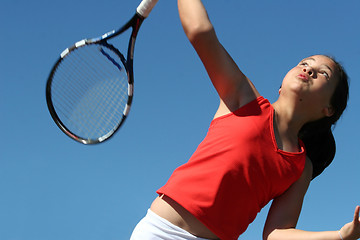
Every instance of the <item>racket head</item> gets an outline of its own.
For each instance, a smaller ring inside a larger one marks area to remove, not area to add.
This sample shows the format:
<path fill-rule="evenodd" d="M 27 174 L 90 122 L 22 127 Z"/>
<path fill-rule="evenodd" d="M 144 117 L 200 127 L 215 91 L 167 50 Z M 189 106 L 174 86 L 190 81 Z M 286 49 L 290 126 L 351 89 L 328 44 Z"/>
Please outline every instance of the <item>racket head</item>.
<path fill-rule="evenodd" d="M 129 112 L 132 100 L 133 92 L 133 82 L 132 69 L 129 70 L 128 65 L 124 57 L 119 50 L 105 41 L 92 41 L 82 40 L 64 51 L 52 69 L 48 78 L 46 88 L 46 99 L 49 111 L 53 119 L 59 128 L 67 135 L 71 138 L 83 144 L 93 144 L 100 143 L 108 139 L 118 130 L 125 120 Z"/>

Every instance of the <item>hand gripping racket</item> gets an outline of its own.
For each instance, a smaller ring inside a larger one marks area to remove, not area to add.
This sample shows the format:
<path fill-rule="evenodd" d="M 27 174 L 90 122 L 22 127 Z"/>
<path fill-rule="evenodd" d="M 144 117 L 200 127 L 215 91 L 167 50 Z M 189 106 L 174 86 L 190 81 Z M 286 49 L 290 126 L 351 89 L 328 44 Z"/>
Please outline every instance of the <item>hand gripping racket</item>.
<path fill-rule="evenodd" d="M 109 32 L 97 38 L 85 39 L 78 42 L 63 51 L 51 71 L 46 84 L 46 100 L 49 111 L 53 119 L 59 128 L 67 135 L 71 138 L 83 144 L 94 144 L 102 142 L 110 138 L 121 126 L 129 113 L 130 108 L 133 96 L 133 68 L 134 46 L 138 31 L 143 21 L 148 15 L 158 0 L 143 0 L 137 8 L 136 13 L 125 25 L 116 31 Z M 132 29 L 126 57 L 117 49 L 106 41 L 120 34 L 132 27 Z"/>

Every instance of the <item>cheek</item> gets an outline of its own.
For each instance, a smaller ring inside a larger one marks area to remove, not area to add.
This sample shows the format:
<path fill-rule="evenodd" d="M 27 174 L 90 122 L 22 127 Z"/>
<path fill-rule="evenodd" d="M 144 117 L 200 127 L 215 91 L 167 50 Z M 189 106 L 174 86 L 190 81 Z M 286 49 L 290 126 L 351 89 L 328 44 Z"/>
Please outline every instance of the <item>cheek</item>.
<path fill-rule="evenodd" d="M 334 91 L 333 87 L 328 85 L 324 85 L 326 86 L 321 86 L 317 89 L 316 90 L 314 95 L 317 96 L 317 97 L 321 103 L 322 102 L 325 105 L 329 105 L 330 103 L 330 101 Z"/>
<path fill-rule="evenodd" d="M 283 82 L 287 82 L 295 78 L 299 73 L 299 69 L 296 67 L 292 68 L 292 69 L 288 71 L 283 80 Z"/>
<path fill-rule="evenodd" d="M 291 79 L 291 75 L 292 75 L 290 71 L 284 76 L 282 83 L 281 87 L 282 85 L 282 87 L 287 85 L 287 84 L 290 80 Z"/>

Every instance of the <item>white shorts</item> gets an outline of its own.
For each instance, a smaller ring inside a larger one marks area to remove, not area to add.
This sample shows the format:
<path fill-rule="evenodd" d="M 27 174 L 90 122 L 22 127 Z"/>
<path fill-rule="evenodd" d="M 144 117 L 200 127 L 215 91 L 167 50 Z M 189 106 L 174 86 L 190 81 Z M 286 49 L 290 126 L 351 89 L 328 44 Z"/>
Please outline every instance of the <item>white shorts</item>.
<path fill-rule="evenodd" d="M 157 240 L 161 239 L 166 240 L 207 240 L 209 239 L 200 238 L 195 236 L 191 234 L 185 230 L 171 223 L 165 219 L 159 216 L 153 212 L 149 209 L 145 217 L 138 223 L 133 232 L 130 240 Z"/>

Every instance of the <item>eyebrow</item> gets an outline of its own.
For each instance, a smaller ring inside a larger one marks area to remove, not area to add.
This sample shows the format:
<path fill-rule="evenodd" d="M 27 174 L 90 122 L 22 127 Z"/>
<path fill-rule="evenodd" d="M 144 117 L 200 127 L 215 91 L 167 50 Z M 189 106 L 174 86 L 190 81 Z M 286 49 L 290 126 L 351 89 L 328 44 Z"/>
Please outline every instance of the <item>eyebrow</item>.
<path fill-rule="evenodd" d="M 333 71 L 328 65 L 324 64 L 320 66 L 324 66 L 330 70 L 333 75 Z M 314 58 L 311 57 L 303 59 L 303 61 L 308 60 L 316 61 Z"/>

